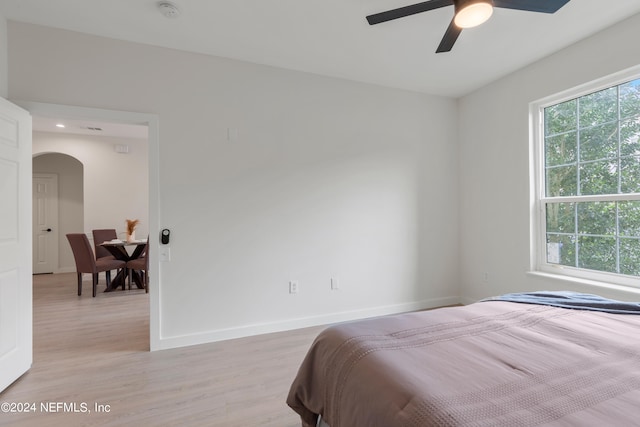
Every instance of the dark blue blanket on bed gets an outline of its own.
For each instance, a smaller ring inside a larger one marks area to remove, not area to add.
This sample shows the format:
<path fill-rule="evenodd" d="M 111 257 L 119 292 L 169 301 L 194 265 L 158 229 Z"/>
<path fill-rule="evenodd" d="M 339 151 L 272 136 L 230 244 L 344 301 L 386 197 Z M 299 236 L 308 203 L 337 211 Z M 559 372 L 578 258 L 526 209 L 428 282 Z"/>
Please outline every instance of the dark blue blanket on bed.
<path fill-rule="evenodd" d="M 505 294 L 500 296 L 492 297 L 481 300 L 481 302 L 486 301 L 502 301 L 533 304 L 546 305 L 566 308 L 606 312 L 618 314 L 640 314 L 640 302 L 628 302 L 609 299 L 593 294 L 587 294 L 568 291 L 537 291 L 539 292 Z"/>

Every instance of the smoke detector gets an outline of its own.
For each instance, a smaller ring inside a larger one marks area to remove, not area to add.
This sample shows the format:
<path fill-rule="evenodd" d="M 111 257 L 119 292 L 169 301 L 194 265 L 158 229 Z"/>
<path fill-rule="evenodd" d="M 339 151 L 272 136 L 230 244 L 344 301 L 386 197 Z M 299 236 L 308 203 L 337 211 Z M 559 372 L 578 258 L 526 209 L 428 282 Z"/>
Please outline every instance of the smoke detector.
<path fill-rule="evenodd" d="M 175 18 L 179 16 L 180 15 L 180 11 L 177 7 L 177 6 L 170 2 L 164 1 L 158 3 L 158 6 L 157 6 L 159 10 L 165 17 L 170 18 Z"/>

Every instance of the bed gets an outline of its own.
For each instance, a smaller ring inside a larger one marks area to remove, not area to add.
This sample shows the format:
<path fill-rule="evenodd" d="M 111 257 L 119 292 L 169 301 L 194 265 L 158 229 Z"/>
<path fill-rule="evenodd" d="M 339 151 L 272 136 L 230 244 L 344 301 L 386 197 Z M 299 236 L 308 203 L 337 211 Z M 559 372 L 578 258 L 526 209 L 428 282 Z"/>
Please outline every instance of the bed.
<path fill-rule="evenodd" d="M 570 426 L 640 426 L 640 304 L 615 301 L 589 294 L 543 292 L 504 295 L 465 306 L 410 313 L 339 324 L 321 332 L 310 348 L 290 388 L 286 403 L 300 415 L 303 427 L 314 427 L 320 424 L 332 427 L 519 426 L 547 425 Z"/>

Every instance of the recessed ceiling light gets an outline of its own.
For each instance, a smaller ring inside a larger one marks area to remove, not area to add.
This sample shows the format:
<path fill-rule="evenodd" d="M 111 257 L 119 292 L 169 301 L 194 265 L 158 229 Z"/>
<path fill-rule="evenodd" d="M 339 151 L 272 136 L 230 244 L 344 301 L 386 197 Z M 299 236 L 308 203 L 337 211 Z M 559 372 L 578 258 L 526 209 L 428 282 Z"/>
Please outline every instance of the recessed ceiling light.
<path fill-rule="evenodd" d="M 57 126 L 55 127 L 61 128 L 65 128 L 65 125 L 61 123 L 59 123 L 55 125 Z"/>

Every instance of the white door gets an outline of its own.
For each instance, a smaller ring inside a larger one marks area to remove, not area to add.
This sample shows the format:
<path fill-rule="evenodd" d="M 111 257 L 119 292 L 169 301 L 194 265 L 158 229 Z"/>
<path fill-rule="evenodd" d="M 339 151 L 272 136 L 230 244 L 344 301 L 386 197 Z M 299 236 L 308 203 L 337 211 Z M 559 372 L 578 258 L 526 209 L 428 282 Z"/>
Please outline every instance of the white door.
<path fill-rule="evenodd" d="M 53 273 L 57 272 L 58 256 L 57 252 L 59 235 L 58 232 L 58 176 L 55 174 L 33 174 L 33 264 L 33 274 Z"/>
<path fill-rule="evenodd" d="M 32 142 L 31 138 L 32 130 L 31 117 L 28 112 L 0 97 L 0 201 L 0 281 L 0 392 L 13 382 L 30 368 L 32 361 L 32 226 L 31 215 L 32 191 L 31 187 L 32 171 Z"/>

